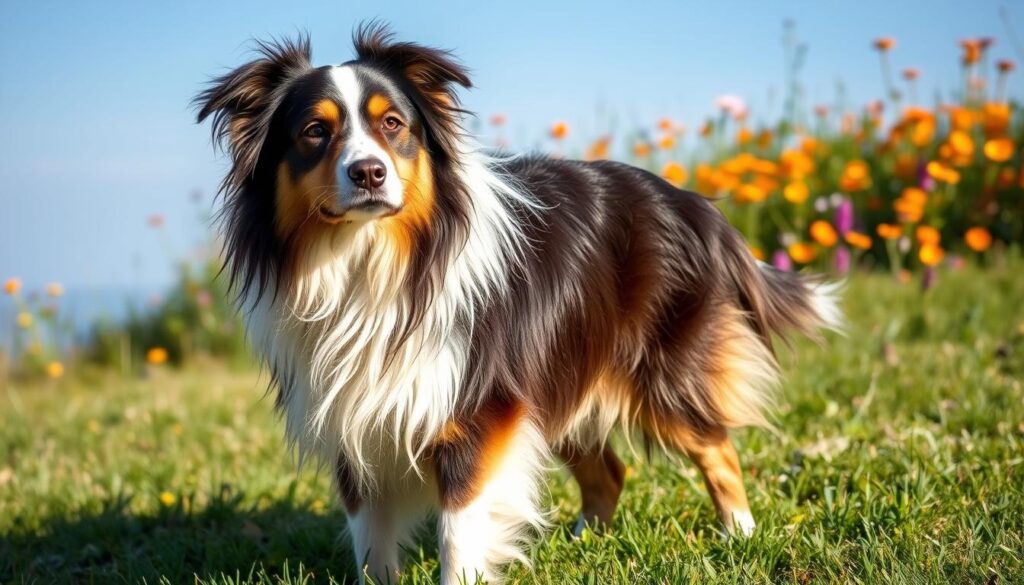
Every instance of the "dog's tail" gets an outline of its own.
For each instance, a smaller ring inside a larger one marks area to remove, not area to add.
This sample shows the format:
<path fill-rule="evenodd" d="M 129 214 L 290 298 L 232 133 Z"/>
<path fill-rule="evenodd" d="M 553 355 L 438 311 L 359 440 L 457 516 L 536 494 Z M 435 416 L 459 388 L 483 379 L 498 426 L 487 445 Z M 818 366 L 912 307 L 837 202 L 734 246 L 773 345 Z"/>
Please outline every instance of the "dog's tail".
<path fill-rule="evenodd" d="M 795 331 L 816 339 L 820 337 L 820 332 L 825 329 L 843 332 L 844 319 L 838 303 L 843 284 L 839 282 L 830 282 L 820 277 L 782 271 L 762 262 L 753 260 L 744 246 L 739 253 L 742 257 L 734 258 L 732 273 L 740 291 L 741 301 L 755 329 L 771 349 L 771 334 L 786 338 L 790 332 Z"/>

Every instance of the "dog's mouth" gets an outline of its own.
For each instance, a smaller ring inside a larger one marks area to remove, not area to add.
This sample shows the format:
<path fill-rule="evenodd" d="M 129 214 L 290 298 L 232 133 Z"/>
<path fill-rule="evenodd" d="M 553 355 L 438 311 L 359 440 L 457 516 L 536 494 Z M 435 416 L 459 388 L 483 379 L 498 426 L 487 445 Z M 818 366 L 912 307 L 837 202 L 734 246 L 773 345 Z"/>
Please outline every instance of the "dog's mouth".
<path fill-rule="evenodd" d="M 372 193 L 359 193 L 343 206 L 324 204 L 319 208 L 319 214 L 322 220 L 328 223 L 335 224 L 344 222 L 349 223 L 356 220 L 365 219 L 373 219 L 395 215 L 400 211 L 400 207 L 393 204 L 380 195 Z"/>

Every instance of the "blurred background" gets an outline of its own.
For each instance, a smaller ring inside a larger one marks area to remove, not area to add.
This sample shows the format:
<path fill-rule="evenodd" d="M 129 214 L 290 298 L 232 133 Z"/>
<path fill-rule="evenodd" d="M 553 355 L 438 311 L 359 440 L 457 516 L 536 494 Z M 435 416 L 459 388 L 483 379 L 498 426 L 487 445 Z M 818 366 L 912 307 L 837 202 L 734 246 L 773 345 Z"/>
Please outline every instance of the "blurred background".
<path fill-rule="evenodd" d="M 939 268 L 985 263 L 1016 250 L 1022 239 L 1021 121 L 1016 102 L 1024 87 L 1017 63 L 1024 61 L 1024 7 L 1010 2 L 978 1 L 847 2 L 822 11 L 812 2 L 643 3 L 626 12 L 616 3 L 293 3 L 251 2 L 242 7 L 223 3 L 6 3 L 0 21 L 0 198 L 0 274 L 7 293 L 0 298 L 0 351 L 5 375 L 61 377 L 72 364 L 98 364 L 134 371 L 143 364 L 206 355 L 244 360 L 240 332 L 215 276 L 218 246 L 210 222 L 226 161 L 211 149 L 208 128 L 196 126 L 189 101 L 209 77 L 246 62 L 252 40 L 310 33 L 317 65 L 351 59 L 351 31 L 363 19 L 382 18 L 404 39 L 451 48 L 472 69 L 475 86 L 463 99 L 476 114 L 467 124 L 485 146 L 579 158 L 615 158 L 648 168 L 677 184 L 713 197 L 747 237 L 754 255 L 785 269 L 888 272 L 897 280 L 928 286 Z"/>

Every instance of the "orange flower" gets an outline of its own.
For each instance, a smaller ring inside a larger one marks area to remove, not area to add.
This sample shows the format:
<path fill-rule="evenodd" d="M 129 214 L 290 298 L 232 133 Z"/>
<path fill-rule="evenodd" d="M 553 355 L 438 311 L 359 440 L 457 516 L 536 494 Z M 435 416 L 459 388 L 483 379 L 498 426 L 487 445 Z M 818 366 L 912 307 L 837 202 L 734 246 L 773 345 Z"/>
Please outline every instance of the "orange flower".
<path fill-rule="evenodd" d="M 162 347 L 154 347 L 147 350 L 146 359 L 147 363 L 154 365 L 160 365 L 166 362 L 169 356 L 167 350 Z"/>
<path fill-rule="evenodd" d="M 670 118 L 664 117 L 659 120 L 657 125 L 660 130 L 664 132 L 671 132 L 674 126 L 673 122 Z"/>
<path fill-rule="evenodd" d="M 4 286 L 4 292 L 9 295 L 16 295 L 20 291 L 22 287 L 22 283 L 20 279 L 16 278 L 10 278 L 5 281 Z"/>
<path fill-rule="evenodd" d="M 938 245 L 941 238 L 939 231 L 934 227 L 926 225 L 919 225 L 915 231 L 915 235 L 917 242 L 921 245 Z"/>
<path fill-rule="evenodd" d="M 56 379 L 62 377 L 64 373 L 64 366 L 58 361 L 52 361 L 47 364 L 46 369 L 47 376 L 51 378 Z"/>
<path fill-rule="evenodd" d="M 871 179 L 869 175 L 869 168 L 865 162 L 860 160 L 849 161 L 844 169 L 839 181 L 840 189 L 847 191 L 858 191 L 866 189 L 871 186 Z"/>
<path fill-rule="evenodd" d="M 968 131 L 973 127 L 977 120 L 974 112 L 966 108 L 957 106 L 953 106 L 948 109 L 949 116 L 952 127 L 957 130 Z"/>
<path fill-rule="evenodd" d="M 1005 103 L 993 102 L 987 102 L 982 107 L 981 115 L 986 136 L 993 138 L 1005 135 L 1009 125 L 1011 114 L 1009 105 Z"/>
<path fill-rule="evenodd" d="M 676 162 L 669 162 L 662 168 L 662 177 L 677 188 L 681 187 L 686 181 L 688 177 L 688 172 L 682 165 Z"/>
<path fill-rule="evenodd" d="M 986 156 L 994 162 L 1003 163 L 1007 161 L 1012 157 L 1014 149 L 1014 144 L 1009 138 L 996 138 L 986 142 L 983 149 Z"/>
<path fill-rule="evenodd" d="M 902 73 L 905 80 L 910 81 L 916 80 L 919 76 L 919 71 L 915 68 L 905 68 Z"/>
<path fill-rule="evenodd" d="M 800 150 L 809 157 L 814 156 L 819 149 L 820 144 L 817 139 L 808 136 L 801 139 Z"/>
<path fill-rule="evenodd" d="M 650 155 L 651 151 L 651 145 L 646 142 L 639 142 L 634 145 L 633 151 L 634 155 L 638 158 L 644 158 Z"/>
<path fill-rule="evenodd" d="M 918 256 L 921 263 L 927 266 L 936 266 L 944 259 L 945 252 L 938 244 L 924 244 L 919 250 Z"/>
<path fill-rule="evenodd" d="M 976 63 L 980 60 L 984 47 L 980 39 L 967 39 L 959 41 L 963 51 L 963 64 L 966 66 Z"/>
<path fill-rule="evenodd" d="M 831 224 L 826 221 L 818 220 L 811 224 L 809 232 L 812 238 L 819 244 L 827 248 L 835 246 L 838 241 L 838 234 Z"/>
<path fill-rule="evenodd" d="M 766 257 L 764 252 L 761 248 L 754 246 L 748 246 L 753 257 L 758 260 L 764 261 Z"/>
<path fill-rule="evenodd" d="M 740 185 L 736 192 L 736 201 L 741 203 L 750 202 L 760 202 L 765 200 L 769 193 L 759 185 L 749 183 Z"/>
<path fill-rule="evenodd" d="M 495 127 L 499 127 L 503 126 L 506 122 L 506 115 L 499 113 L 495 113 L 497 114 L 492 115 L 490 119 L 490 123 Z"/>
<path fill-rule="evenodd" d="M 780 165 L 782 173 L 791 178 L 799 180 L 815 171 L 815 164 L 808 154 L 801 150 L 784 150 L 780 157 Z"/>
<path fill-rule="evenodd" d="M 52 282 L 47 284 L 45 288 L 47 295 L 53 298 L 57 298 L 61 297 L 64 293 L 64 289 L 62 285 L 56 282 Z"/>
<path fill-rule="evenodd" d="M 877 226 L 876 230 L 879 236 L 887 240 L 894 240 L 899 238 L 902 234 L 902 229 L 897 225 L 882 223 Z"/>
<path fill-rule="evenodd" d="M 955 130 L 948 136 L 948 142 L 955 154 L 964 157 L 971 157 L 974 153 L 975 147 L 973 139 L 966 132 L 959 130 Z"/>
<path fill-rule="evenodd" d="M 873 44 L 874 48 L 879 51 L 884 52 L 891 50 L 895 45 L 895 40 L 890 37 L 883 37 L 875 40 Z"/>
<path fill-rule="evenodd" d="M 926 169 L 930 176 L 939 181 L 951 184 L 957 184 L 960 180 L 960 173 L 947 165 L 939 161 L 932 161 L 927 164 Z"/>
<path fill-rule="evenodd" d="M 736 139 L 737 143 L 741 145 L 745 145 L 749 143 L 753 138 L 752 132 L 748 129 L 744 127 L 739 130 L 737 134 Z"/>
<path fill-rule="evenodd" d="M 556 140 L 562 140 L 566 138 L 568 134 L 569 130 L 567 123 L 563 122 L 556 122 L 551 128 L 550 133 L 552 137 Z"/>
<path fill-rule="evenodd" d="M 809 196 L 809 190 L 804 182 L 799 180 L 788 183 L 785 187 L 783 191 L 784 198 L 789 202 L 795 204 L 800 204 L 806 201 Z"/>
<path fill-rule="evenodd" d="M 990 232 L 985 227 L 971 227 L 965 234 L 964 238 L 965 242 L 970 249 L 976 252 L 984 252 L 992 245 L 992 237 Z"/>
<path fill-rule="evenodd" d="M 1007 59 L 1002 59 L 997 62 L 997 68 L 999 72 L 1006 74 L 1012 72 L 1015 68 L 1015 63 Z"/>
<path fill-rule="evenodd" d="M 712 121 L 707 120 L 702 126 L 699 132 L 701 137 L 705 137 L 709 136 L 712 132 L 714 128 Z"/>
<path fill-rule="evenodd" d="M 587 160 L 600 160 L 607 159 L 611 140 L 611 138 L 606 136 L 600 138 L 593 143 L 583 157 Z"/>
<path fill-rule="evenodd" d="M 893 208 L 901 222 L 905 222 L 914 223 L 920 220 L 923 216 L 924 210 L 923 206 L 916 203 L 911 200 L 903 198 L 899 198 L 893 202 Z"/>
<path fill-rule="evenodd" d="M 866 250 L 870 248 L 872 244 L 870 236 L 856 231 L 848 231 L 844 237 L 845 241 L 852 247 L 862 250 Z"/>
<path fill-rule="evenodd" d="M 670 134 L 666 134 L 659 139 L 658 145 L 660 149 L 665 150 L 669 150 L 675 147 L 676 141 L 674 137 Z"/>
<path fill-rule="evenodd" d="M 817 254 L 815 249 L 811 244 L 801 242 L 790 245 L 787 249 L 789 256 L 795 261 L 802 264 L 806 264 L 812 262 L 815 258 Z"/>

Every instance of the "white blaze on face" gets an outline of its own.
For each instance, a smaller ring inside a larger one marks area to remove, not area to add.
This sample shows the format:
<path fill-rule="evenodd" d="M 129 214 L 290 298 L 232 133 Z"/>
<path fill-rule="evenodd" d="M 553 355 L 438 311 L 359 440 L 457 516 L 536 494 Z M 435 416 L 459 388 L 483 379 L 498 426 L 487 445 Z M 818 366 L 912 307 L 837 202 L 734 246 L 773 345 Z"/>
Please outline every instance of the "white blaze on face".
<path fill-rule="evenodd" d="M 332 79 L 339 91 L 347 129 L 343 147 L 336 170 L 339 192 L 339 205 L 346 209 L 355 195 L 357 187 L 348 175 L 348 167 L 358 161 L 370 158 L 377 158 L 384 164 L 386 171 L 386 178 L 380 193 L 390 205 L 396 208 L 401 207 L 404 199 L 402 183 L 392 158 L 368 132 L 368 122 L 363 104 L 365 98 L 364 93 L 352 65 L 344 65 L 333 68 L 331 72 Z M 354 210 L 347 215 L 353 219 L 374 219 L 378 214 Z"/>

